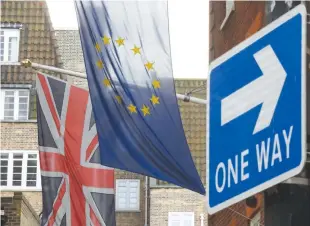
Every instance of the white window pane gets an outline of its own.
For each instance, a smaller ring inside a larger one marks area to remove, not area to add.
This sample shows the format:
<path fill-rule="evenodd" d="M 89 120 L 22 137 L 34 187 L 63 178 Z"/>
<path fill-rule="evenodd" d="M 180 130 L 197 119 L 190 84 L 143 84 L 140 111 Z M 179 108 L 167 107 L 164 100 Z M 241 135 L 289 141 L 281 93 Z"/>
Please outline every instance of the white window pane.
<path fill-rule="evenodd" d="M 10 110 L 4 110 L 4 116 L 6 117 L 10 117 L 14 116 L 14 111 Z"/>
<path fill-rule="evenodd" d="M 21 175 L 22 177 L 21 173 L 13 173 L 13 181 L 16 180 L 21 180 Z"/>
<path fill-rule="evenodd" d="M 126 202 L 126 198 L 119 198 L 119 203 L 121 204 L 125 204 Z"/>
<path fill-rule="evenodd" d="M 126 193 L 118 193 L 118 197 L 123 198 L 127 197 L 126 196 Z"/>
<path fill-rule="evenodd" d="M 2 160 L 1 161 L 1 166 L 8 166 L 8 161 Z"/>
<path fill-rule="evenodd" d="M 137 193 L 131 193 L 129 194 L 130 198 L 136 198 L 137 197 Z"/>
<path fill-rule="evenodd" d="M 37 159 L 37 154 L 28 154 L 28 159 L 32 158 Z"/>
<path fill-rule="evenodd" d="M 22 161 L 14 161 L 13 164 L 14 167 L 21 167 L 22 165 Z"/>
<path fill-rule="evenodd" d="M 119 189 L 118 187 L 118 192 L 126 192 L 127 190 L 127 188 L 125 187 L 120 187 Z"/>
<path fill-rule="evenodd" d="M 1 173 L 7 173 L 7 169 L 8 171 L 7 166 L 5 166 L 1 165 L 0 170 L 1 168 Z"/>
<path fill-rule="evenodd" d="M 19 115 L 18 120 L 27 120 L 28 119 L 27 116 L 20 116 Z"/>
<path fill-rule="evenodd" d="M 36 181 L 27 181 L 26 186 L 29 187 L 35 187 L 36 185 Z"/>
<path fill-rule="evenodd" d="M 1 159 L 8 159 L 8 153 L 1 153 L 0 156 Z M 2 161 L 1 162 L 2 164 Z"/>
<path fill-rule="evenodd" d="M 5 96 L 14 96 L 14 90 L 6 90 L 5 92 Z"/>
<path fill-rule="evenodd" d="M 28 160 L 27 162 L 27 166 L 37 166 L 37 161 L 35 160 Z"/>
<path fill-rule="evenodd" d="M 130 182 L 130 187 L 135 188 L 138 186 L 138 182 Z"/>
<path fill-rule="evenodd" d="M 124 204 L 119 203 L 119 208 L 121 209 L 125 209 L 126 207 L 126 205 Z"/>
<path fill-rule="evenodd" d="M 137 198 L 130 198 L 130 203 L 132 204 L 136 204 L 137 202 Z"/>
<path fill-rule="evenodd" d="M 14 167 L 13 169 L 13 173 L 21 173 L 22 172 L 22 168 L 20 167 Z"/>
<path fill-rule="evenodd" d="M 8 61 L 15 61 L 19 60 L 17 58 L 17 45 L 18 45 L 17 41 L 17 37 L 11 37 L 9 38 L 8 53 Z"/>
<path fill-rule="evenodd" d="M 24 104 L 28 102 L 28 97 L 19 97 L 19 103 L 24 103 Z"/>
<path fill-rule="evenodd" d="M 126 186 L 126 182 L 122 181 L 118 181 L 117 184 L 118 187 L 125 187 Z"/>
<path fill-rule="evenodd" d="M 23 154 L 21 153 L 14 153 L 13 156 L 14 159 L 22 159 L 23 158 Z"/>
<path fill-rule="evenodd" d="M 36 173 L 37 171 L 37 167 L 27 167 L 27 173 Z"/>
<path fill-rule="evenodd" d="M 23 112 L 23 111 L 27 112 L 27 104 L 19 104 L 19 112 Z"/>
<path fill-rule="evenodd" d="M 21 186 L 21 181 L 13 181 L 12 185 L 15 186 Z"/>
<path fill-rule="evenodd" d="M 27 174 L 27 181 L 36 180 L 36 174 Z"/>
<path fill-rule="evenodd" d="M 137 192 L 137 188 L 130 188 L 130 190 L 128 191 L 133 192 Z"/>
<path fill-rule="evenodd" d="M 21 111 L 20 109 L 19 114 L 19 119 L 20 117 L 25 118 L 27 115 L 27 111 Z"/>
<path fill-rule="evenodd" d="M 14 104 L 14 97 L 12 97 L 8 96 L 10 97 L 6 96 L 4 102 L 6 104 Z"/>
<path fill-rule="evenodd" d="M 130 203 L 129 208 L 132 209 L 137 209 L 137 207 L 138 209 L 137 204 Z"/>
<path fill-rule="evenodd" d="M 28 93 L 30 93 L 26 90 L 20 90 L 19 92 L 19 96 L 22 97 L 28 97 Z"/>
<path fill-rule="evenodd" d="M 4 109 L 7 110 L 13 110 L 14 108 L 14 103 L 5 103 L 4 105 Z"/>
<path fill-rule="evenodd" d="M 1 173 L 1 182 L 3 180 L 7 180 L 7 174 Z"/>

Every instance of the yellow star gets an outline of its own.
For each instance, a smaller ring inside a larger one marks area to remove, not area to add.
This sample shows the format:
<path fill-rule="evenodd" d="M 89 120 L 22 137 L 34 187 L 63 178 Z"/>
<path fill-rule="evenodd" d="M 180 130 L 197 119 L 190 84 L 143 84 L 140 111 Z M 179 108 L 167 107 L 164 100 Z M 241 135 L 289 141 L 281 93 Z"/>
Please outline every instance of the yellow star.
<path fill-rule="evenodd" d="M 135 106 L 131 104 L 127 107 L 131 114 L 132 113 L 137 113 L 136 106 Z"/>
<path fill-rule="evenodd" d="M 120 37 L 116 40 L 115 40 L 118 45 L 119 46 L 124 45 L 124 42 L 126 40 Z"/>
<path fill-rule="evenodd" d="M 149 107 L 143 104 L 143 108 L 142 106 L 141 111 L 142 111 L 144 116 L 149 115 L 150 115 L 150 111 Z"/>
<path fill-rule="evenodd" d="M 151 99 L 149 100 L 151 101 L 153 105 L 159 104 L 160 102 L 159 101 L 159 97 L 158 97 L 153 94 Z"/>
<path fill-rule="evenodd" d="M 122 101 L 122 99 L 120 95 L 116 95 L 115 98 L 116 98 L 118 103 L 121 103 Z"/>
<path fill-rule="evenodd" d="M 160 88 L 160 81 L 158 80 L 153 80 L 152 84 L 155 89 Z"/>
<path fill-rule="evenodd" d="M 103 81 L 103 83 L 106 87 L 111 86 L 110 80 L 108 78 L 104 78 Z"/>
<path fill-rule="evenodd" d="M 107 36 L 103 36 L 102 41 L 103 39 L 104 44 L 106 45 L 110 44 L 110 39 L 112 39 Z"/>
<path fill-rule="evenodd" d="M 101 44 L 97 43 L 95 45 L 96 50 L 99 52 L 101 49 L 100 45 Z"/>
<path fill-rule="evenodd" d="M 99 59 L 96 63 L 97 67 L 100 69 L 102 69 L 104 66 L 103 62 L 100 60 Z"/>
<path fill-rule="evenodd" d="M 145 65 L 145 66 L 148 70 L 155 69 L 153 68 L 154 62 L 152 63 L 148 61 Z"/>
<path fill-rule="evenodd" d="M 134 55 L 138 54 L 142 54 L 140 52 L 141 47 L 137 47 L 135 44 L 133 49 L 131 49 L 134 53 Z"/>

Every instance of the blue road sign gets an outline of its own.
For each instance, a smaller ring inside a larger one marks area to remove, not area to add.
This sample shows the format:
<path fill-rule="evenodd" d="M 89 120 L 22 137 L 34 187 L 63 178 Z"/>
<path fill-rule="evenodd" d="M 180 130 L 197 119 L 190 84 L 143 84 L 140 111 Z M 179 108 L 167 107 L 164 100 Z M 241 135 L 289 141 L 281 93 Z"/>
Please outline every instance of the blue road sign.
<path fill-rule="evenodd" d="M 306 68 L 305 62 L 306 58 L 306 11 L 304 6 L 300 5 L 292 10 L 222 56 L 212 63 L 208 81 L 207 132 L 207 192 L 208 212 L 212 214 L 231 205 L 300 173 L 304 165 L 306 156 L 306 127 L 305 114 L 306 106 L 305 102 Z"/>

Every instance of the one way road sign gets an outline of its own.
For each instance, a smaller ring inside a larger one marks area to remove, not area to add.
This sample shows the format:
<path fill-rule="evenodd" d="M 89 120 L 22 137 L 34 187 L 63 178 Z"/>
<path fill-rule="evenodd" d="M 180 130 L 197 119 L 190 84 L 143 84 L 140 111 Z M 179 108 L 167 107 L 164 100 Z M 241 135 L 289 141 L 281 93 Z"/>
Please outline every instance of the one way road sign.
<path fill-rule="evenodd" d="M 207 145 L 207 192 L 208 212 L 212 214 L 231 205 L 300 173 L 304 165 L 306 156 L 305 88 L 306 70 L 305 62 L 306 52 L 306 11 L 304 6 L 300 5 L 228 52 L 211 64 L 211 70 L 208 81 L 208 90 Z"/>

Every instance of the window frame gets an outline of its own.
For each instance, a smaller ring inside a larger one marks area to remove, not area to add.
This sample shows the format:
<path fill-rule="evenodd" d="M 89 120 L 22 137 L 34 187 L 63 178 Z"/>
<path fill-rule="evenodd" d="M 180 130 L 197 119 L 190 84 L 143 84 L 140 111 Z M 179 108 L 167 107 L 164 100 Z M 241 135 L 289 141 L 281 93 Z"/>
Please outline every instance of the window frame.
<path fill-rule="evenodd" d="M 225 3 L 225 17 L 220 27 L 220 30 L 222 30 L 226 24 L 230 16 L 235 9 L 235 0 L 226 0 Z"/>
<path fill-rule="evenodd" d="M 1 191 L 42 191 L 41 180 L 41 173 L 40 166 L 39 151 L 35 150 L 0 150 L 1 155 L 2 154 L 8 154 L 7 179 L 7 185 L 5 186 L 1 185 Z M 37 156 L 36 161 L 37 159 L 36 182 L 36 186 L 28 187 L 26 186 L 27 180 L 27 166 L 28 155 L 30 154 L 36 154 Z M 22 161 L 21 183 L 21 185 L 19 186 L 13 186 L 13 154 L 23 154 Z"/>
<path fill-rule="evenodd" d="M 0 120 L 3 121 L 28 121 L 29 119 L 30 101 L 30 89 L 28 88 L 1 88 L 0 93 Z M 7 91 L 14 91 L 14 108 L 13 119 L 4 119 L 4 107 L 5 101 L 4 103 L 5 97 L 5 92 Z M 19 119 L 19 103 L 20 105 L 19 98 L 19 91 L 27 91 L 27 106 L 26 111 L 27 109 L 26 115 L 26 119 Z"/>
<path fill-rule="evenodd" d="M 195 213 L 193 212 L 168 212 L 168 226 L 172 226 L 172 220 L 174 220 L 176 216 L 177 217 L 178 217 L 180 222 L 180 226 L 184 226 L 184 222 L 185 218 L 184 220 L 185 215 L 190 215 L 191 222 L 191 226 L 194 226 L 195 224 Z"/>
<path fill-rule="evenodd" d="M 6 64 L 11 64 L 9 63 L 15 64 L 13 63 L 19 62 L 19 56 L 20 38 L 20 29 L 12 28 L 1 28 L 1 32 L 2 30 L 4 33 L 4 49 L 3 60 L 2 62 L 0 57 L 0 62 Z M 11 38 L 17 38 L 16 43 L 16 48 L 14 52 L 12 52 L 15 56 L 16 57 L 12 60 L 8 60 L 9 54 L 9 39 Z"/>
<path fill-rule="evenodd" d="M 141 193 L 140 184 L 140 180 L 138 179 L 116 179 L 115 186 L 115 210 L 118 212 L 140 212 L 140 191 Z M 130 197 L 128 195 L 128 189 L 130 188 L 129 184 L 131 183 L 129 182 L 137 182 L 137 207 L 135 208 L 130 208 L 128 204 L 125 208 L 121 208 L 118 206 L 119 190 L 119 185 L 118 187 L 119 182 L 126 182 L 127 193 L 126 194 L 126 202 L 128 203 L 128 199 L 130 199 Z"/>

